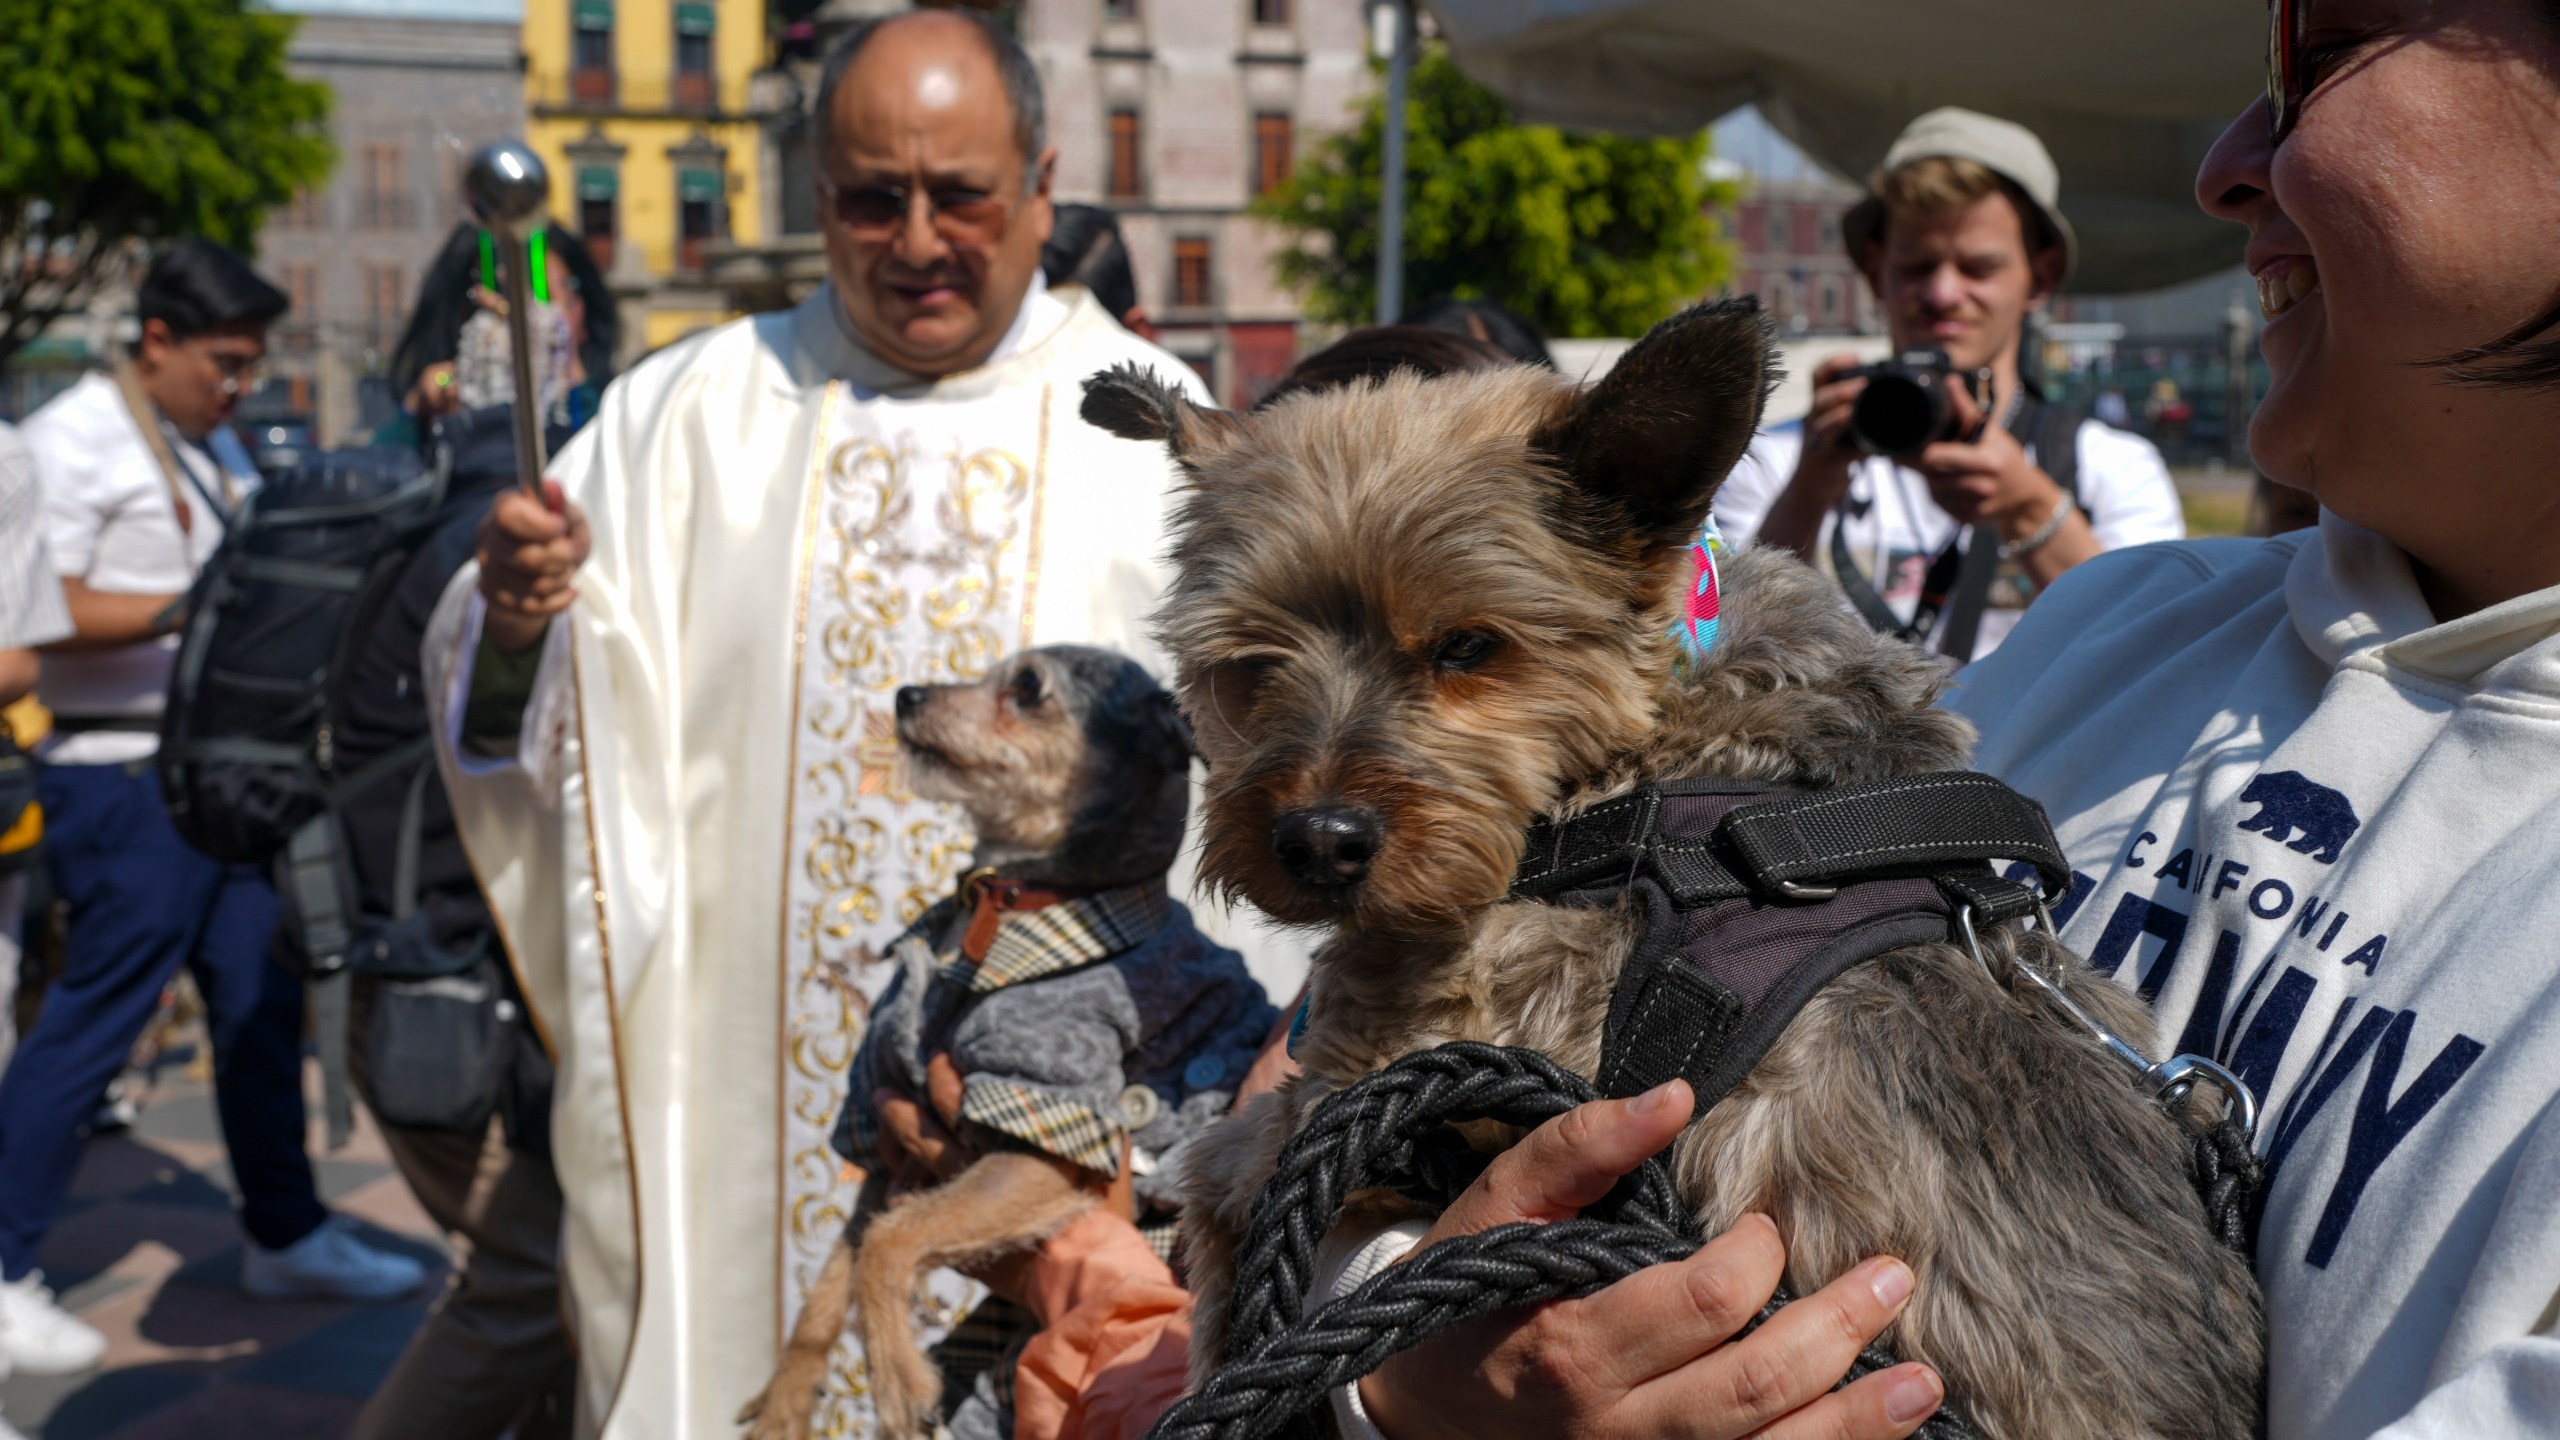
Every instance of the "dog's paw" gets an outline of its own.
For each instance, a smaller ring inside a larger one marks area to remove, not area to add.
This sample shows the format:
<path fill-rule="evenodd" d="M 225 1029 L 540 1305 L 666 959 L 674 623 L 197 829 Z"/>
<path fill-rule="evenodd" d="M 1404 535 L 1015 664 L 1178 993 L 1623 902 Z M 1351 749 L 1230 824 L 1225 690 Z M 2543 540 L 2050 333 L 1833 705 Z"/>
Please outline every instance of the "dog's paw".
<path fill-rule="evenodd" d="M 809 1433 L 811 1414 L 814 1408 L 814 1392 L 796 1401 L 775 1395 L 769 1390 L 748 1402 L 740 1411 L 736 1421 L 744 1427 L 744 1440 L 805 1440 Z"/>
<path fill-rule="evenodd" d="M 882 1434 L 903 1440 L 930 1440 L 940 1431 L 941 1376 L 922 1355 L 893 1353 L 865 1355 L 870 1377 L 870 1398 Z"/>

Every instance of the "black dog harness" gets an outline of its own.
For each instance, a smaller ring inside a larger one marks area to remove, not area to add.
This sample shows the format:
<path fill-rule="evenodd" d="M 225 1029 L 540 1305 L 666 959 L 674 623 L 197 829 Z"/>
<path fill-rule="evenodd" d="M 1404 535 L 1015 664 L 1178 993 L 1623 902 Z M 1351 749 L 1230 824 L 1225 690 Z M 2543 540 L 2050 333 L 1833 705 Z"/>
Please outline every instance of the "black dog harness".
<path fill-rule="evenodd" d="M 1966 911 L 1976 928 L 2026 918 L 2069 885 L 2070 870 L 2040 806 L 1988 775 L 1948 771 L 1816 792 L 1721 778 L 1666 782 L 1532 828 L 1511 894 L 1566 905 L 1628 904 L 1638 915 L 1638 935 L 1613 994 L 1596 1088 L 1605 1096 L 1628 1097 L 1675 1077 L 1688 1079 L 1702 1114 L 1739 1084 L 1813 995 L 1854 966 L 1915 943 L 1958 940 Z M 2041 891 L 1993 872 L 1992 861 L 2025 862 L 2043 883 Z"/>
<path fill-rule="evenodd" d="M 1510 894 L 1562 905 L 1630 905 L 1639 927 L 1607 1017 L 1596 1093 L 1626 1097 L 1678 1076 L 1692 1084 L 1699 1114 L 1729 1094 L 1821 987 L 1858 965 L 1914 943 L 1958 942 L 2000 983 L 2025 979 L 2167 1102 L 2201 1082 L 2224 1090 L 2226 1119 L 2191 1138 L 2190 1171 L 2219 1239 L 2246 1254 L 2262 1173 L 2252 1147 L 2254 1097 L 2220 1065 L 2193 1055 L 2155 1063 L 2090 1016 L 2029 964 L 1996 967 L 1979 940 L 1983 928 L 2037 916 L 2070 882 L 2070 870 L 2041 807 L 1988 775 L 1944 772 L 1816 791 L 1721 778 L 1660 783 L 1531 829 Z M 1592 1292 L 1642 1267 L 1687 1256 L 1702 1241 L 1659 1156 L 1573 1220 L 1504 1226 L 1437 1244 L 1307 1314 L 1316 1247 L 1353 1191 L 1387 1185 L 1432 1209 L 1445 1209 L 1488 1161 L 1451 1127 L 1481 1119 L 1529 1127 L 1594 1097 L 1595 1088 L 1536 1052 L 1461 1041 L 1404 1057 L 1328 1097 L 1287 1145 L 1256 1203 L 1238 1263 L 1221 1368 L 1157 1422 L 1149 1440 L 1244 1440 L 1315 1433 L 1310 1413 L 1330 1391 L 1446 1328 L 1503 1308 Z M 1971 1440 L 1962 1416 L 1944 1409 L 1920 1428 L 1924 1440 Z M 1851 1368 L 1851 1379 L 1897 1363 L 1872 1346 Z M 2033 887 L 1993 869 L 1998 860 L 2025 866 L 2041 884 Z M 1791 1298 L 1782 1288 L 1761 1319 Z"/>

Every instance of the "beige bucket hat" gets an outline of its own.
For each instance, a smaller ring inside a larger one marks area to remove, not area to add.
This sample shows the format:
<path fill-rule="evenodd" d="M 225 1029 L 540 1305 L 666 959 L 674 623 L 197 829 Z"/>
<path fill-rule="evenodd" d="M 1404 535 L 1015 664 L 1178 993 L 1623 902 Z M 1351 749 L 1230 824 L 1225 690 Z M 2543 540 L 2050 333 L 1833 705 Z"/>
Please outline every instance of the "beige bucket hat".
<path fill-rule="evenodd" d="M 2064 280 L 2076 267 L 2078 249 L 2075 231 L 2057 207 L 2058 170 L 2047 148 L 2033 132 L 2016 123 L 1957 107 L 1942 107 L 1918 116 L 1904 129 L 1887 153 L 1876 174 L 1882 175 L 1918 159 L 1941 157 L 1971 160 L 2012 182 L 2033 202 L 2059 239 L 2064 252 Z M 1850 258 L 1857 263 L 1867 245 L 1881 239 L 1886 216 L 1882 202 L 1871 192 L 1848 210 L 1841 221 L 1842 242 Z"/>

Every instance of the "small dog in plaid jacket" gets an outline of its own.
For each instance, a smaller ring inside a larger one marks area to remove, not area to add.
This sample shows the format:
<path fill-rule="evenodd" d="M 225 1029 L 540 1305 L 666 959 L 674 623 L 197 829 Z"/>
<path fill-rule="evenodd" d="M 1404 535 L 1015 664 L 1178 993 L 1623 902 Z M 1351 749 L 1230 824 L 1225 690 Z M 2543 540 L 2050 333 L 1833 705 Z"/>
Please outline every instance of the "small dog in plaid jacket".
<path fill-rule="evenodd" d="M 1187 822 L 1192 738 L 1171 697 L 1133 660 L 1088 646 L 1048 646 L 1017 654 L 976 684 L 902 688 L 896 698 L 898 735 L 917 795 L 959 803 L 977 828 L 975 866 L 956 892 L 923 914 L 887 951 L 897 970 L 873 1011 L 837 1127 L 835 1147 L 867 1172 L 854 1215 L 809 1294 L 773 1379 L 743 1413 L 752 1440 L 800 1440 L 848 1309 L 858 1318 L 875 1412 L 886 1435 L 929 1436 L 942 1414 L 942 1377 L 915 1342 L 912 1296 L 925 1273 L 1035 1248 L 1089 1206 L 1126 1163 L 1140 1204 L 1172 1208 L 1180 1153 L 1224 1112 L 1278 1015 L 1237 954 L 1206 939 L 1165 886 Z M 927 1094 L 929 1057 L 947 1055 L 961 1078 L 960 1132 L 984 1156 L 944 1185 L 891 1197 L 879 1148 L 875 1090 Z"/>

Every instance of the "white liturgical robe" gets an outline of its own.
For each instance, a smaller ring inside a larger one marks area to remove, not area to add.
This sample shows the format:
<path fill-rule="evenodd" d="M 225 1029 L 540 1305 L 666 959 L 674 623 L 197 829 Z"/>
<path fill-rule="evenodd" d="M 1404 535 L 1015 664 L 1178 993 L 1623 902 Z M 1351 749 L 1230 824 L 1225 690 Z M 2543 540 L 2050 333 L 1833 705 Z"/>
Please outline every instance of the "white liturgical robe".
<path fill-rule="evenodd" d="M 1120 440 L 1078 418 L 1083 379 L 1130 360 L 1199 389 L 1182 362 L 1125 332 L 1083 291 L 1033 292 L 1006 347 L 979 369 L 932 381 L 893 370 L 850 336 L 828 287 L 793 311 L 748 318 L 683 342 L 630 371 L 549 470 L 588 515 L 595 542 L 566 622 L 552 626 L 516 760 L 498 766 L 458 752 L 454 739 L 478 627 L 474 568 L 456 577 L 427 642 L 447 777 L 460 826 L 558 1068 L 553 1147 L 568 1206 L 562 1270 L 581 1361 L 581 1430 L 613 1437 L 732 1437 L 737 1408 L 766 1381 L 782 1332 L 844 1220 L 851 1189 L 827 1142 L 860 1028 L 859 963 L 957 882 L 971 838 L 958 812 L 908 793 L 891 725 L 898 686 L 972 678 L 1019 645 L 1071 641 L 1118 647 L 1163 671 L 1143 623 L 1160 590 L 1171 472 L 1159 447 Z M 820 1433 L 866 1431 L 856 1376 L 837 1374 Z"/>

